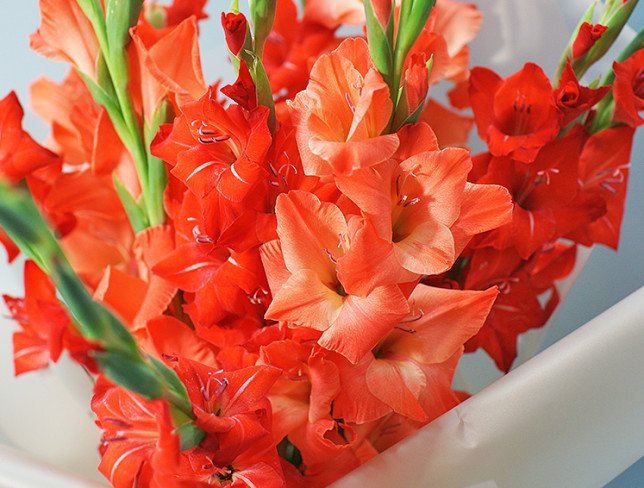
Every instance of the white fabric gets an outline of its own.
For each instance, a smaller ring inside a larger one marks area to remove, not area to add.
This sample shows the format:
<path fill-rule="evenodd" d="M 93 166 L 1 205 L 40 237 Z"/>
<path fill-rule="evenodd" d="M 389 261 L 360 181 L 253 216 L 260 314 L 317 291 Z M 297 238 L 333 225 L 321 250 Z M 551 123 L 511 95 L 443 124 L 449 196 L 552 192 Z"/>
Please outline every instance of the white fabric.
<path fill-rule="evenodd" d="M 89 481 L 72 474 L 44 464 L 20 451 L 0 445 L 0 488 L 104 488 L 106 485 Z"/>

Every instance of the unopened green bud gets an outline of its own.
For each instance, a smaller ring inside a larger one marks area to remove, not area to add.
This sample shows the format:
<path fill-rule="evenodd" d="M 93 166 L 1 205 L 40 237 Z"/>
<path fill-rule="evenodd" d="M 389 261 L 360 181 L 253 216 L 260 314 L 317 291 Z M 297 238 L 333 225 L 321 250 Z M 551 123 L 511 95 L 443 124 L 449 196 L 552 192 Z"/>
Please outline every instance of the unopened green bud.
<path fill-rule="evenodd" d="M 369 50 L 375 66 L 390 86 L 393 81 L 393 56 L 394 2 L 391 0 L 365 0 L 364 4 L 366 17 L 366 22 Z"/>

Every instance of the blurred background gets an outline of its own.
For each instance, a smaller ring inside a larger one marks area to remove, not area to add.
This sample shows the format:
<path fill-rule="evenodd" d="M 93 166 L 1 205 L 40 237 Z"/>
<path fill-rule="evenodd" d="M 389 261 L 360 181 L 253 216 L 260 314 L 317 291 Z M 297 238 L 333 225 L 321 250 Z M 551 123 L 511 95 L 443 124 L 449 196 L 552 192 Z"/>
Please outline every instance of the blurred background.
<path fill-rule="evenodd" d="M 644 131 L 640 131 L 634 144 L 630 188 L 623 225 L 621 245 L 618 252 L 603 248 L 595 248 L 588 262 L 566 300 L 557 312 L 547 333 L 543 347 L 547 347 L 644 285 Z M 565 7 L 566 14 L 554 23 L 537 14 L 542 3 L 525 0 L 479 0 L 479 4 L 491 11 L 502 9 L 521 9 L 516 14 L 525 20 L 525 25 L 518 25 L 515 32 L 498 32 L 493 25 L 485 24 L 479 41 L 475 40 L 472 47 L 473 64 L 480 63 L 490 64 L 488 46 L 496 44 L 513 45 L 527 39 L 523 27 L 543 34 L 539 43 L 529 42 L 520 49 L 527 54 L 520 59 L 501 57 L 495 60 L 495 67 L 503 76 L 516 71 L 524 61 L 535 61 L 542 65 L 547 73 L 553 73 L 568 34 L 576 23 L 578 15 L 588 4 L 590 0 L 559 0 Z M 28 85 L 42 75 L 60 82 L 68 67 L 46 60 L 29 50 L 28 35 L 36 29 L 39 23 L 39 15 L 36 1 L 0 0 L 3 14 L 0 18 L 0 58 L 2 62 L 0 81 L 0 97 L 4 97 L 11 89 L 16 91 L 26 110 L 25 126 L 38 141 L 44 141 L 48 135 L 48 128 L 29 111 Z M 225 46 L 219 22 L 219 12 L 227 7 L 229 1 L 211 0 L 209 8 L 211 18 L 203 24 L 201 34 L 202 58 L 206 79 L 210 83 L 221 77 L 228 81 L 233 77 L 232 69 L 226 58 Z M 640 461 L 607 486 L 611 488 L 620 488 L 644 486 L 644 460 Z M 14 271 L 0 263 L 0 293 L 20 294 L 22 286 Z M 0 359 L 0 370 L 11 370 L 10 333 L 4 320 L 0 322 Z M 28 375 L 12 381 L 11 387 L 7 385 L 7 375 L 0 377 L 3 400 L 10 390 L 30 382 Z M 644 5 L 639 4 L 630 25 L 636 32 L 644 27 Z M 92 424 L 86 407 L 78 406 L 88 425 Z M 56 418 L 55 399 L 50 404 L 51 421 Z M 0 415 L 8 415 L 7 410 L 0 409 Z M 0 261 L 4 262 L 4 253 L 0 250 Z M 641 371 L 636 379 L 641 382 Z M 96 456 L 93 451 L 87 456 Z"/>

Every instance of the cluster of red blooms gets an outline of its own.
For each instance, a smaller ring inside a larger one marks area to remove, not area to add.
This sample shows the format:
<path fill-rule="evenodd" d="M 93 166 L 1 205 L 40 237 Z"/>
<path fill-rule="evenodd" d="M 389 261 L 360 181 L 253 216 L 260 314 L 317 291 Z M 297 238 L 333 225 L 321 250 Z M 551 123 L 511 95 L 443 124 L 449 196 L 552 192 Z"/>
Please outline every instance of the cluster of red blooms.
<path fill-rule="evenodd" d="M 38 145 L 21 129 L 22 109 L 13 93 L 0 102 L 0 175 L 13 183 L 23 180 L 55 231 L 74 269 L 99 300 L 122 318 L 142 349 L 173 369 L 186 387 L 203 441 L 196 447 L 182 451 L 168 403 L 135 395 L 103 378 L 92 359 L 93 346 L 77 334 L 48 277 L 32 261 L 25 264 L 26 299 L 4 298 L 22 330 L 14 335 L 16 374 L 43 367 L 65 350 L 98 377 L 92 406 L 103 433 L 101 471 L 115 487 L 326 486 L 456 405 L 466 395 L 452 390 L 452 377 L 461 353 L 483 347 L 505 372 L 515 359 L 517 335 L 543 325 L 559 301 L 555 283 L 572 271 L 577 243 L 617 246 L 627 184 L 631 142 L 644 104 L 644 50 L 615 65 L 614 116 L 611 127 L 592 133 L 593 109 L 612 89 L 581 87 L 570 63 L 554 88 L 538 65 L 530 64 L 505 80 L 486 68 L 468 69 L 468 45 L 483 20 L 474 6 L 439 0 L 407 58 L 401 102 L 392 101 L 388 84 L 372 62 L 364 37 L 338 38 L 336 30 L 343 23 L 364 23 L 363 1 L 307 0 L 303 17 L 292 0 L 278 0 L 273 29 L 265 42 L 263 61 L 275 102 L 274 113 L 261 103 L 248 64 L 240 58 L 238 81 L 223 88 L 205 85 L 196 39 L 205 1 L 175 1 L 172 6 L 145 8 L 131 34 L 129 91 L 142 126 L 153 127 L 162 103 L 171 114 L 150 143 L 151 155 L 167 163 L 168 180 L 164 195 L 166 223 L 133 232 L 114 185 L 112 173 L 134 197 L 142 191 L 131 156 L 86 82 L 99 79 L 99 45 L 92 26 L 75 0 L 40 0 L 44 20 L 31 45 L 42 54 L 71 62 L 76 69 L 60 85 L 42 78 L 32 88 L 33 109 L 54 128 L 48 150 Z M 229 49 L 234 57 L 247 45 L 248 23 L 241 13 L 221 14 Z M 454 82 L 449 109 L 426 97 L 430 85 L 445 79 Z M 603 33 L 599 28 L 583 28 L 572 52 L 581 57 Z M 472 158 L 464 145 L 474 123 L 490 151 Z M 0 239 L 13 259 L 18 250 L 0 230 Z M 472 108 L 473 119 L 457 111 Z"/>

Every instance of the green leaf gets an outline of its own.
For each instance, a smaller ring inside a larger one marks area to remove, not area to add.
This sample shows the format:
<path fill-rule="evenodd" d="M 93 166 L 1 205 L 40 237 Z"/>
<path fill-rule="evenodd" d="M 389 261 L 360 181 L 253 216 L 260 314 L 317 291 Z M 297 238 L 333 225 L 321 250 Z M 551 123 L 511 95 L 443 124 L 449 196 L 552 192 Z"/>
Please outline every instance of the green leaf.
<path fill-rule="evenodd" d="M 133 197 L 121 182 L 116 172 L 113 172 L 113 184 L 122 203 L 135 234 L 145 229 L 149 226 L 146 213 L 137 203 Z"/>
<path fill-rule="evenodd" d="M 119 127 L 125 127 L 125 123 L 121 115 L 117 100 L 112 97 L 110 93 L 105 90 L 86 75 L 77 70 L 76 71 L 82 79 L 93 97 L 94 101 L 105 108 L 117 131 Z"/>
<path fill-rule="evenodd" d="M 95 358 L 106 376 L 115 383 L 148 399 L 157 399 L 162 397 L 164 391 L 162 382 L 153 369 L 148 366 L 140 357 L 123 354 L 116 352 L 108 351 L 95 354 Z"/>

